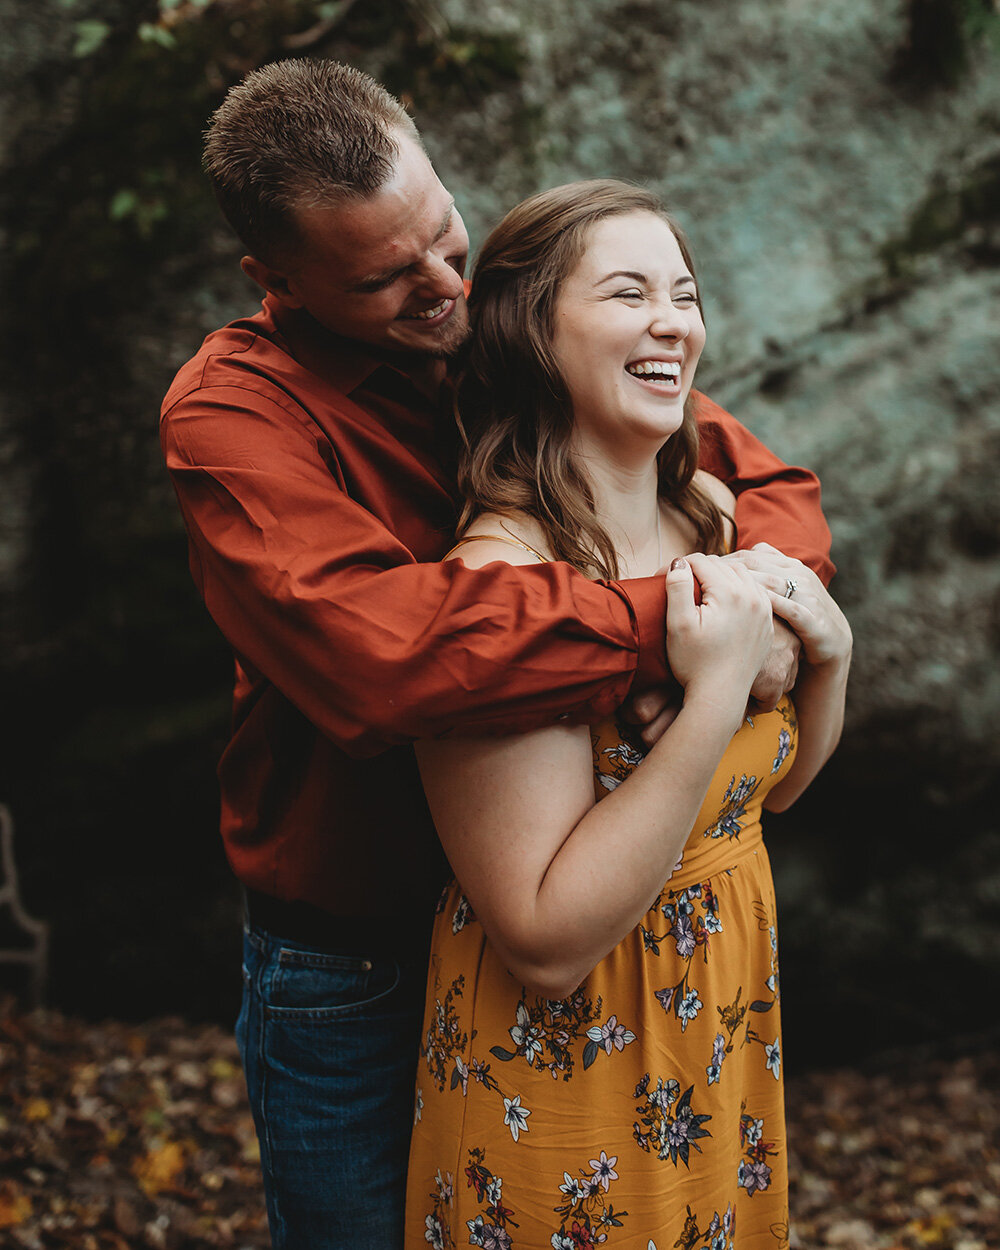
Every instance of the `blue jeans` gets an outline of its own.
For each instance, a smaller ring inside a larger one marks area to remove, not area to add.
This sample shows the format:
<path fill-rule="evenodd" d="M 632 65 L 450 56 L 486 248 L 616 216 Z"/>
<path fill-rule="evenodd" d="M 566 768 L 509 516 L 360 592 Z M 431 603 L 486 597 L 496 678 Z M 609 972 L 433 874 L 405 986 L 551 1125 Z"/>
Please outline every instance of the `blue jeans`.
<path fill-rule="evenodd" d="M 396 959 L 337 954 L 282 939 L 257 928 L 247 928 L 244 941 L 243 1000 L 236 1031 L 258 1136 L 272 1243 L 275 1250 L 395 1250 L 402 1246 L 407 1157 L 413 1120 L 415 1073 L 426 981 L 426 950 L 421 947 Z"/>

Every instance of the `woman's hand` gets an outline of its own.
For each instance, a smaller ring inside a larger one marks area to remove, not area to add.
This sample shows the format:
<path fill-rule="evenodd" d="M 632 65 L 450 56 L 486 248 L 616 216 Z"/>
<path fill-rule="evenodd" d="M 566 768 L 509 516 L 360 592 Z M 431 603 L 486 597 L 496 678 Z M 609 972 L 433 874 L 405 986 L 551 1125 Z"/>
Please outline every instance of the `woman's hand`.
<path fill-rule="evenodd" d="M 667 575 L 667 646 L 669 663 L 687 698 L 695 691 L 708 690 L 719 700 L 732 701 L 741 714 L 751 686 L 769 651 L 773 637 L 773 619 L 767 590 L 749 570 L 738 563 L 727 563 L 720 557 L 696 554 L 674 561 Z M 695 580 L 700 584 L 701 603 L 695 603 Z"/>
<path fill-rule="evenodd" d="M 813 667 L 843 664 L 850 660 L 853 645 L 852 632 L 844 614 L 816 574 L 799 560 L 789 557 L 765 543 L 759 543 L 751 551 L 738 551 L 724 558 L 727 562 L 748 570 L 757 582 L 768 594 L 774 614 L 784 620 L 802 640 L 804 660 Z"/>

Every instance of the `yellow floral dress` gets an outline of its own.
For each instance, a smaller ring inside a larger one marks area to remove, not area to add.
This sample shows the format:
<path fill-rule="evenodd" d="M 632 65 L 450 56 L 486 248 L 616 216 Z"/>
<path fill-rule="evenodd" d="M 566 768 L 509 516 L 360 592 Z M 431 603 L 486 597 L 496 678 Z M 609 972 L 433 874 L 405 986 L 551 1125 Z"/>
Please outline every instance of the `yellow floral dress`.
<path fill-rule="evenodd" d="M 640 924 L 602 960 L 571 997 L 555 1002 L 527 993 L 498 958 L 456 882 L 444 892 L 434 927 L 407 1194 L 407 1250 L 473 1245 L 489 1250 L 574 1250 L 599 1245 L 646 1250 L 777 1250 L 788 1245 L 787 1184 L 774 891 L 760 824 L 762 799 L 791 766 L 796 742 L 795 710 L 786 698 L 775 711 L 747 719 L 726 750 L 678 865 Z M 597 799 L 619 785 L 644 758 L 625 730 L 612 720 L 592 729 Z"/>

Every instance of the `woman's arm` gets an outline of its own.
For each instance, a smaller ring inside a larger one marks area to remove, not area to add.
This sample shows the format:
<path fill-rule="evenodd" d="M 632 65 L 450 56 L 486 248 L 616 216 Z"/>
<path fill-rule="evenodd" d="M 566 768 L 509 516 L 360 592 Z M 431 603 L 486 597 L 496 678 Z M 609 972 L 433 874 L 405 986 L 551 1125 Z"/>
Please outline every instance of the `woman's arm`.
<path fill-rule="evenodd" d="M 556 1000 L 567 995 L 635 925 L 669 876 L 684 845 L 718 763 L 741 720 L 749 689 L 772 630 L 766 597 L 743 569 L 728 568 L 718 558 L 692 556 L 668 575 L 668 635 L 673 663 L 685 688 L 684 704 L 676 720 L 635 772 L 597 805 L 594 801 L 591 743 L 587 729 L 558 727 L 502 740 L 473 739 L 418 743 L 417 753 L 428 801 L 452 868 L 490 939 L 512 971 L 530 990 Z M 486 558 L 488 543 L 463 548 L 463 558 Z M 702 584 L 703 602 L 695 606 L 692 570 Z"/>
<path fill-rule="evenodd" d="M 849 663 L 849 659 L 840 663 L 815 667 L 806 663 L 801 666 L 798 679 L 792 694 L 798 722 L 799 744 L 792 767 L 783 779 L 768 793 L 763 805 L 766 810 L 779 812 L 787 809 L 801 795 L 827 762 L 839 742 L 842 730 Z"/>

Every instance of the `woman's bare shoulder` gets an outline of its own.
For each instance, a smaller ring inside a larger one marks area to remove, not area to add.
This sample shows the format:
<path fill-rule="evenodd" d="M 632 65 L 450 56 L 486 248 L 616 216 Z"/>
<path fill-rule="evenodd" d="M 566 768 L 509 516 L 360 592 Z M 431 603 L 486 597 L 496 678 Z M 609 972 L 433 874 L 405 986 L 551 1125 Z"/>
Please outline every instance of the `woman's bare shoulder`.
<path fill-rule="evenodd" d="M 504 515 L 483 512 L 471 524 L 461 538 L 475 540 L 467 542 L 461 541 L 448 555 L 448 559 L 461 559 L 469 568 L 480 568 L 497 561 L 515 565 L 530 565 L 546 562 L 552 558 L 542 527 L 537 521 L 523 513 Z"/>
<path fill-rule="evenodd" d="M 709 496 L 717 506 L 730 515 L 732 515 L 736 505 L 736 497 L 727 485 L 713 475 L 704 470 L 698 469 L 695 474 L 694 480 Z"/>

